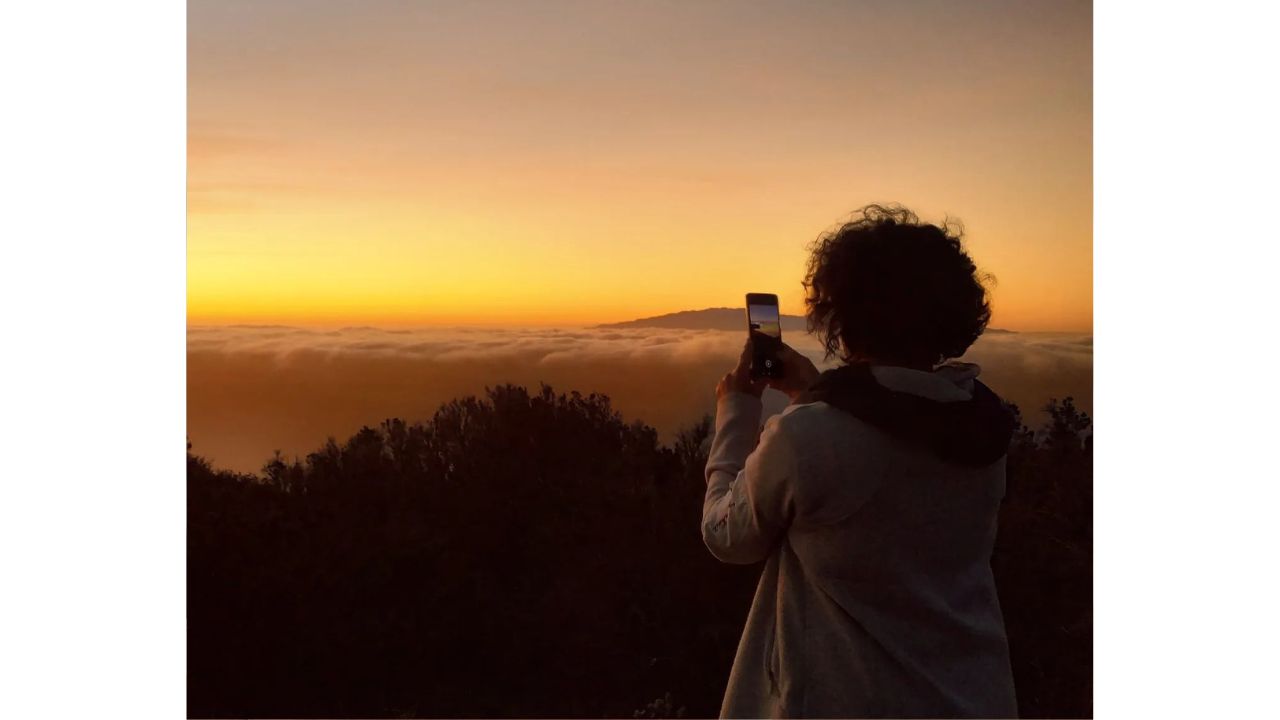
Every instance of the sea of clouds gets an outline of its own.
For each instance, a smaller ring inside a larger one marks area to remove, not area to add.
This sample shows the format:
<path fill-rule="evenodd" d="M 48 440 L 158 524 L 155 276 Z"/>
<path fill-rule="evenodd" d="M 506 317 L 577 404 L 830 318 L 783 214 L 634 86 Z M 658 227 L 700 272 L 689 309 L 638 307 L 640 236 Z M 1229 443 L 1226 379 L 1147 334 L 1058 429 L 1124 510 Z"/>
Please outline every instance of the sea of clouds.
<path fill-rule="evenodd" d="M 333 329 L 242 325 L 238 326 L 191 326 L 188 331 L 188 433 L 194 451 L 224 468 L 255 472 L 278 450 L 288 457 L 305 456 L 331 436 L 343 440 L 364 425 L 375 425 L 387 417 L 427 420 L 441 403 L 506 382 L 536 387 L 545 382 L 558 391 L 604 392 L 628 420 L 640 419 L 656 427 L 665 439 L 714 409 L 714 385 L 736 360 L 745 340 L 743 332 L 642 328 L 401 328 L 352 327 Z M 991 333 L 981 338 L 963 359 L 983 366 L 982 378 L 999 393 L 1020 406 L 1029 424 L 1043 420 L 1042 407 L 1049 399 L 1071 396 L 1087 411 L 1092 411 L 1092 336 L 1085 334 L 1043 333 Z M 794 333 L 785 340 L 823 367 L 829 366 L 816 339 Z M 771 391 L 766 394 L 766 412 L 780 412 L 787 399 Z"/>

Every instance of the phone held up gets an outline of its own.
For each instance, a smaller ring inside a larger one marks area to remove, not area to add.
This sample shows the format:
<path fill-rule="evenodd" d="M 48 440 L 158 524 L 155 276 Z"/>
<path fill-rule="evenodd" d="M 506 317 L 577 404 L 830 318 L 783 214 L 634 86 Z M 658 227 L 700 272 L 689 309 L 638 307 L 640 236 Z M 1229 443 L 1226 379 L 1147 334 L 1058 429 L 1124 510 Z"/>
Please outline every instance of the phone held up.
<path fill-rule="evenodd" d="M 749 335 L 752 348 L 752 359 L 750 374 L 752 378 L 777 378 L 782 376 L 783 370 L 780 355 L 782 342 L 778 299 L 775 294 L 750 293 L 746 294 L 746 305 Z"/>

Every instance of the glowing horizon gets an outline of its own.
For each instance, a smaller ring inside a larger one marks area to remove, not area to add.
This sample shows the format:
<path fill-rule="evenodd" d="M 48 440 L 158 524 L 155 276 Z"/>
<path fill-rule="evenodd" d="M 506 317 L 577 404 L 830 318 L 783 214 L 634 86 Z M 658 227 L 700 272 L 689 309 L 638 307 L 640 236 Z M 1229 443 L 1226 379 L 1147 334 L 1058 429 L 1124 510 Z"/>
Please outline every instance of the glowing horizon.
<path fill-rule="evenodd" d="M 784 314 L 803 314 L 801 281 L 808 242 L 862 204 L 898 200 L 932 222 L 951 214 L 965 222 L 968 248 L 983 269 L 995 275 L 993 328 L 1089 332 L 1092 326 L 1092 88 L 1090 3 L 882 2 L 835 5 L 716 4 L 279 2 L 193 0 L 189 5 L 188 321 L 194 324 L 579 326 L 741 303 L 745 292 L 775 292 Z"/>

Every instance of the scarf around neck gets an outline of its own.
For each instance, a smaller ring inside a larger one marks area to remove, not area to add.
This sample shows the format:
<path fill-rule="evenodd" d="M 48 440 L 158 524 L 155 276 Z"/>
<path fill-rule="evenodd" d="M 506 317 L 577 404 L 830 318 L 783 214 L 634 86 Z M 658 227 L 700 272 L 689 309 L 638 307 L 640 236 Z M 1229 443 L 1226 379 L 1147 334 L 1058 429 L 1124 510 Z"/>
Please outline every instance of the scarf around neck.
<path fill-rule="evenodd" d="M 878 382 L 867 364 L 851 364 L 823 372 L 812 386 L 797 399 L 797 403 L 824 402 L 855 417 L 892 436 L 925 449 L 944 461 L 968 467 L 982 467 L 997 461 L 1006 454 L 1014 428 L 1014 419 L 999 397 L 984 384 L 974 379 L 972 397 L 966 400 L 940 401 L 906 392 L 891 390 Z"/>

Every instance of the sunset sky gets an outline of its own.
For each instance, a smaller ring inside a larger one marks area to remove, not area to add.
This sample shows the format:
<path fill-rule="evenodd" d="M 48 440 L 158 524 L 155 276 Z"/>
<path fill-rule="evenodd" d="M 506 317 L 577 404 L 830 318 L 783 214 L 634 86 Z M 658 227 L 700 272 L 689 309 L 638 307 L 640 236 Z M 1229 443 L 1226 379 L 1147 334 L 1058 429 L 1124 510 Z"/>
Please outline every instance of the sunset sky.
<path fill-rule="evenodd" d="M 189 4 L 188 318 L 192 323 L 573 325 L 620 320 L 687 309 L 740 304 L 745 291 L 778 293 L 784 313 L 800 313 L 806 244 L 850 211 L 869 201 L 900 201 L 932 221 L 949 214 L 964 221 L 972 254 L 996 279 L 993 325 L 1018 330 L 1088 331 L 1092 324 L 1091 8 L 1089 2 L 453 2 L 192 0 Z"/>

